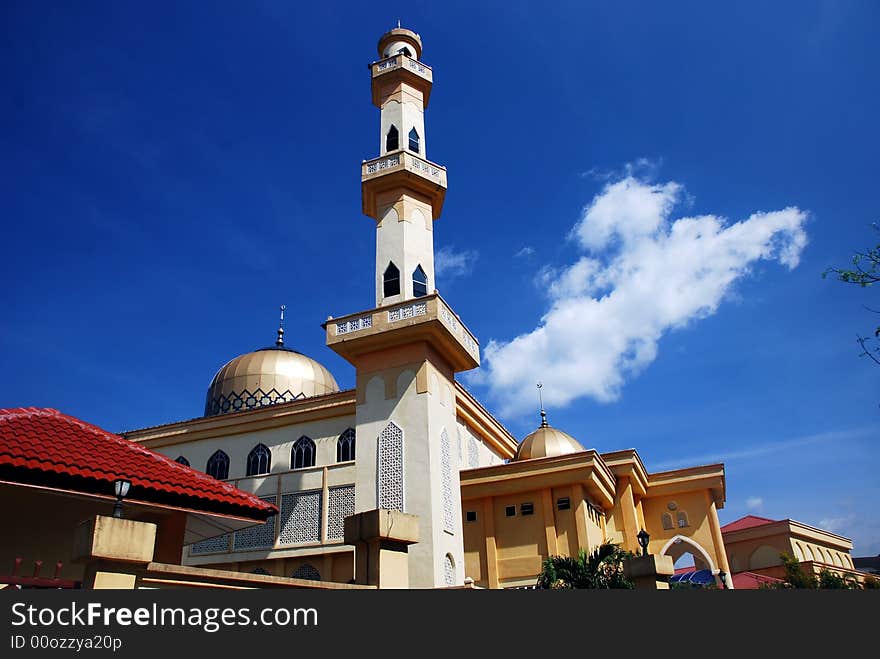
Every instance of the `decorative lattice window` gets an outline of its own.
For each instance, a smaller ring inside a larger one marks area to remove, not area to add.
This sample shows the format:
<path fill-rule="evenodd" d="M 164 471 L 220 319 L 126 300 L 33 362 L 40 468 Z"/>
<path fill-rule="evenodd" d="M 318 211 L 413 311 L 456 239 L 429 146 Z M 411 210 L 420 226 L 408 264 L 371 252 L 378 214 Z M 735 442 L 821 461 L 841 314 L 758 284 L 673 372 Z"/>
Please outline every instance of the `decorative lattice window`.
<path fill-rule="evenodd" d="M 343 539 L 344 535 L 344 518 L 353 515 L 355 510 L 355 490 L 354 486 L 341 486 L 328 489 L 328 519 L 327 540 Z"/>
<path fill-rule="evenodd" d="M 321 580 L 321 576 L 318 570 L 310 564 L 306 563 L 298 567 L 291 575 L 292 578 L 306 579 L 319 581 Z"/>
<path fill-rule="evenodd" d="M 450 554 L 446 554 L 444 558 L 444 581 L 447 586 L 453 586 L 456 584 L 454 559 Z"/>
<path fill-rule="evenodd" d="M 316 449 L 314 441 L 306 436 L 301 436 L 294 444 L 291 451 L 291 469 L 297 469 L 311 467 L 315 465 Z"/>
<path fill-rule="evenodd" d="M 251 571 L 251 574 L 270 576 L 270 574 L 266 569 L 261 567 L 257 567 Z"/>
<path fill-rule="evenodd" d="M 182 456 L 178 456 L 174 461 L 178 463 L 188 467 L 190 466 L 190 462 L 189 461 L 186 457 Z"/>
<path fill-rule="evenodd" d="M 472 435 L 468 441 L 468 466 L 471 468 L 475 468 L 479 466 L 479 459 L 478 448 L 476 440 Z"/>
<path fill-rule="evenodd" d="M 401 428 L 391 421 L 381 433 L 379 438 L 378 455 L 379 468 L 378 481 L 378 507 L 382 509 L 404 510 L 403 438 L 403 432 Z"/>
<path fill-rule="evenodd" d="M 206 468 L 206 473 L 218 480 L 224 480 L 228 478 L 229 465 L 230 461 L 228 455 L 221 450 L 217 450 L 208 460 Z"/>
<path fill-rule="evenodd" d="M 221 552 L 225 553 L 229 551 L 229 534 L 224 535 L 194 543 L 191 547 L 190 554 L 199 554 L 216 553 Z"/>
<path fill-rule="evenodd" d="M 320 542 L 321 518 L 321 491 L 283 494 L 281 498 L 281 525 L 279 537 L 279 544 L 284 545 Z"/>
<path fill-rule="evenodd" d="M 275 542 L 275 534 L 276 516 L 272 515 L 264 524 L 252 527 L 234 533 L 233 549 L 237 551 L 262 548 L 270 548 L 274 546 Z M 274 505 L 277 501 L 275 496 L 259 497 L 263 500 Z"/>
<path fill-rule="evenodd" d="M 248 454 L 247 462 L 246 475 L 251 476 L 269 473 L 271 466 L 271 453 L 267 446 L 259 444 Z"/>
<path fill-rule="evenodd" d="M 347 428 L 339 437 L 337 441 L 337 462 L 351 461 L 355 459 L 356 433 L 353 428 Z"/>
<path fill-rule="evenodd" d="M 447 431 L 444 427 L 441 432 L 441 482 L 443 506 L 443 529 L 453 534 L 455 530 L 454 500 L 452 486 L 452 471 L 450 442 Z"/>

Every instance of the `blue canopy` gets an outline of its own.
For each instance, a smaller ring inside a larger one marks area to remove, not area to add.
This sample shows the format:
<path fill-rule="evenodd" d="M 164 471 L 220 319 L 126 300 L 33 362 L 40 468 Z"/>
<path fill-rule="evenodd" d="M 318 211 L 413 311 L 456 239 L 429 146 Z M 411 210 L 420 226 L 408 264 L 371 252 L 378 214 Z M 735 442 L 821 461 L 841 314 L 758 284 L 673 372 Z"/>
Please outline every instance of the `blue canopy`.
<path fill-rule="evenodd" d="M 696 585 L 714 585 L 716 581 L 712 571 L 707 569 L 703 569 L 672 575 L 669 580 L 670 583 L 690 583 Z"/>

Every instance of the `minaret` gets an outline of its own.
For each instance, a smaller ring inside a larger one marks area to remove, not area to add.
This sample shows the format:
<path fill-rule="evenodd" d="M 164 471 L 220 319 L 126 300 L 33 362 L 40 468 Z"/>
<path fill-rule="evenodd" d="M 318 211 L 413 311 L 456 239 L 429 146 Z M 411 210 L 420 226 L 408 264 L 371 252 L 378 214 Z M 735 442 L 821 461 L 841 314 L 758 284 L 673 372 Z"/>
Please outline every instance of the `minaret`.
<path fill-rule="evenodd" d="M 407 29 L 395 28 L 381 37 L 378 46 L 380 60 L 371 64 L 373 104 L 380 108 L 380 157 L 362 163 L 362 201 L 364 214 L 377 221 L 376 279 L 376 306 L 382 306 L 424 295 L 434 290 L 433 239 L 433 221 L 440 216 L 446 189 L 446 169 L 427 160 L 424 111 L 427 107 L 432 85 L 432 69 L 420 62 L 422 44 L 419 35 Z"/>
<path fill-rule="evenodd" d="M 479 366 L 478 342 L 435 289 L 433 258 L 433 223 L 440 215 L 446 191 L 446 169 L 426 159 L 425 111 L 432 86 L 432 69 L 420 62 L 422 43 L 419 34 L 397 27 L 381 37 L 378 44 L 379 60 L 371 64 L 372 103 L 380 108 L 380 156 L 362 163 L 362 197 L 364 214 L 376 220 L 376 308 L 326 321 L 327 345 L 355 366 L 357 389 L 356 422 L 357 441 L 355 509 L 358 513 L 378 508 L 399 510 L 419 516 L 420 541 L 410 548 L 410 585 L 417 588 L 462 584 L 464 578 L 455 381 L 455 374 Z"/>

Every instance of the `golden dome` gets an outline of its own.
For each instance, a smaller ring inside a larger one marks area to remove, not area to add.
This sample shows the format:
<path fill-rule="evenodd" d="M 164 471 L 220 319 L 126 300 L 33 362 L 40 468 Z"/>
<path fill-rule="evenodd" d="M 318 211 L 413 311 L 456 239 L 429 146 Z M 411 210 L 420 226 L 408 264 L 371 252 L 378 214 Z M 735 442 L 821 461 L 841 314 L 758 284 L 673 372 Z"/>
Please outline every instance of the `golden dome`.
<path fill-rule="evenodd" d="M 526 437 L 519 446 L 513 460 L 517 461 L 537 458 L 552 457 L 581 452 L 586 450 L 579 442 L 566 433 L 547 424 L 542 410 L 542 425 Z"/>
<path fill-rule="evenodd" d="M 223 366 L 214 377 L 208 391 L 206 399 L 205 416 L 209 416 L 250 409 L 339 391 L 338 385 L 331 373 L 320 363 L 298 352 L 279 346 L 262 349 L 236 357 Z"/>

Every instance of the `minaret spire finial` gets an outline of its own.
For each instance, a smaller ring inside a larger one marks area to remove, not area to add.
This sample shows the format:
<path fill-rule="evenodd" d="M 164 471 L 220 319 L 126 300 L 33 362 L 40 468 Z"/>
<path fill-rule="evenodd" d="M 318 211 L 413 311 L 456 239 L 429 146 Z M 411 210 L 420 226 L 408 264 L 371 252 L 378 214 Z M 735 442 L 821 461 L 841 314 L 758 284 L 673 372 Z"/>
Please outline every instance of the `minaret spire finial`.
<path fill-rule="evenodd" d="M 397 28 L 400 29 L 401 27 L 401 22 L 399 18 L 397 21 Z"/>
<path fill-rule="evenodd" d="M 546 413 L 543 406 L 542 393 L 543 384 L 539 381 L 536 386 L 538 390 L 539 395 L 540 407 L 541 423 L 541 427 L 548 427 L 548 425 L 546 417 Z"/>
<path fill-rule="evenodd" d="M 280 348 L 284 346 L 284 342 L 283 338 L 284 332 L 283 326 L 284 318 L 284 312 L 287 306 L 283 304 L 280 307 L 280 320 L 279 327 L 277 333 L 276 346 Z"/>

